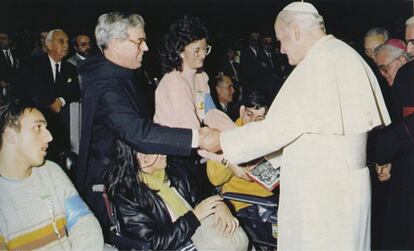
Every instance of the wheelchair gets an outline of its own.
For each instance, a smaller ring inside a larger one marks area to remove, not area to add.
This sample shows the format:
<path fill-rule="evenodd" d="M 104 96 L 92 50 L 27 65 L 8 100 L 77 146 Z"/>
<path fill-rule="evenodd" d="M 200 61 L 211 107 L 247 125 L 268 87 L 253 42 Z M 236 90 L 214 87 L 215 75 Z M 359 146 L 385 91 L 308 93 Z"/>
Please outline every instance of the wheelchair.
<path fill-rule="evenodd" d="M 278 194 L 275 194 L 269 197 L 263 197 L 231 192 L 227 192 L 222 195 L 224 199 L 238 201 L 251 204 L 253 205 L 242 209 L 236 212 L 236 216 L 249 238 L 253 247 L 257 250 L 277 250 L 277 221 L 278 199 Z"/>
<path fill-rule="evenodd" d="M 109 200 L 106 191 L 104 184 L 97 184 L 92 187 L 95 193 L 101 193 L 104 200 L 108 217 L 110 221 L 111 225 L 109 229 L 102 229 L 106 237 L 106 241 L 104 250 L 113 250 L 113 248 L 120 250 L 141 250 L 146 251 L 150 250 L 149 248 L 149 244 L 141 242 L 137 240 L 133 240 L 120 234 L 120 229 L 119 224 L 117 219 L 115 209 L 112 204 Z M 72 173 L 76 166 L 78 158 L 77 154 L 71 151 L 66 151 L 61 153 L 56 161 L 62 168 L 67 174 L 72 179 Z M 109 244 L 109 248 L 107 247 Z"/>

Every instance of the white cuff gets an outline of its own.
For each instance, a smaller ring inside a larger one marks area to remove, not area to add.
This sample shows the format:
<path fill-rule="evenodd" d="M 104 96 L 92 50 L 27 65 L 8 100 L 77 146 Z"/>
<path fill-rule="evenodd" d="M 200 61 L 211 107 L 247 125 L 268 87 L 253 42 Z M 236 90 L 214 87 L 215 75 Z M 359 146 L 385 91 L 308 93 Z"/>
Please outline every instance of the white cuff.
<path fill-rule="evenodd" d="M 191 143 L 192 148 L 198 148 L 199 146 L 199 134 L 198 129 L 192 129 L 192 145 Z"/>

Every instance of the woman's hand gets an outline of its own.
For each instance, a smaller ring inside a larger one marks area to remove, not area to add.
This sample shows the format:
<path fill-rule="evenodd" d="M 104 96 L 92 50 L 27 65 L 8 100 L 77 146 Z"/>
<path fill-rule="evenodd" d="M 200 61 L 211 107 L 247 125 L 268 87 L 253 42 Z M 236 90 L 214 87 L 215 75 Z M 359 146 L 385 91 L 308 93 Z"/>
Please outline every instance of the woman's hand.
<path fill-rule="evenodd" d="M 233 216 L 231 212 L 225 204 L 224 203 L 219 205 L 215 208 L 217 209 L 214 215 L 215 219 L 215 226 L 220 234 L 224 236 L 225 237 L 231 237 L 237 229 L 239 225 L 239 221 L 234 217 Z"/>
<path fill-rule="evenodd" d="M 203 220 L 203 219 L 212 214 L 216 212 L 217 209 L 216 209 L 218 205 L 225 205 L 222 201 L 222 197 L 221 197 L 217 195 L 216 196 L 212 196 L 200 202 L 193 210 L 193 212 L 199 221 Z"/>

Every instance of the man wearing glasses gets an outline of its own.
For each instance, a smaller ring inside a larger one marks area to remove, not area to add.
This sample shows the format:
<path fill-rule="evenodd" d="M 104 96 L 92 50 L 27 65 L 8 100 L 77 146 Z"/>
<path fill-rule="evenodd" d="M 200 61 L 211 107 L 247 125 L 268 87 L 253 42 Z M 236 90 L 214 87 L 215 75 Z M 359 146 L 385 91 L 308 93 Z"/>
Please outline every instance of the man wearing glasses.
<path fill-rule="evenodd" d="M 96 42 L 103 53 L 88 59 L 80 66 L 79 71 L 82 82 L 82 131 L 80 147 L 79 163 L 75 171 L 75 182 L 80 192 L 89 204 L 102 225 L 104 232 L 108 229 L 109 223 L 102 195 L 92 192 L 93 185 L 103 183 L 103 175 L 106 169 L 111 162 L 112 150 L 116 140 L 120 140 L 131 146 L 137 151 L 147 153 L 157 153 L 179 155 L 190 155 L 192 147 L 205 146 L 208 129 L 193 130 L 189 129 L 174 129 L 155 125 L 150 118 L 149 109 L 145 106 L 143 93 L 137 90 L 133 77 L 134 71 L 142 65 L 143 55 L 149 49 L 146 43 L 146 37 L 143 18 L 137 14 L 122 14 L 118 12 L 112 12 L 100 16 L 95 30 Z"/>
<path fill-rule="evenodd" d="M 392 86 L 396 75 L 399 69 L 405 64 L 409 61 L 410 55 L 406 51 L 406 47 L 402 41 L 398 39 L 390 39 L 384 44 L 378 47 L 375 51 L 374 60 L 378 67 L 380 71 L 382 76 L 387 80 L 388 86 Z"/>
<path fill-rule="evenodd" d="M 404 46 L 401 46 L 402 41 L 395 39 L 390 39 L 386 44 L 379 47 L 376 51 L 375 60 L 382 74 L 387 76 L 387 80 L 391 89 L 391 98 L 393 110 L 391 112 L 393 123 L 389 126 L 375 134 L 375 143 L 376 157 L 378 177 L 380 181 L 390 181 L 388 193 L 388 203 L 384 221 L 384 232 L 382 238 L 382 244 L 379 248 L 385 250 L 414 250 L 414 221 L 413 216 L 414 173 L 412 168 L 414 163 L 414 154 L 412 148 L 412 142 L 414 103 L 414 61 L 411 60 L 411 54 L 407 53 Z M 406 32 L 406 41 L 410 41 L 407 36 L 409 32 Z M 411 42 L 405 44 L 413 46 Z M 407 31 L 410 25 L 407 25 Z"/>
<path fill-rule="evenodd" d="M 413 111 L 402 110 L 402 98 L 409 89 L 410 87 L 409 83 L 413 83 L 409 81 L 411 73 L 409 69 L 413 69 L 409 66 L 414 63 L 408 63 L 412 58 L 410 54 L 406 52 L 406 48 L 403 42 L 398 39 L 390 39 L 385 44 L 378 47 L 375 51 L 375 55 L 374 59 L 382 76 L 386 79 L 387 83 L 390 88 L 391 102 L 392 103 L 390 113 L 393 122 L 399 119 L 404 113 L 410 113 Z M 399 83 L 397 85 L 397 78 Z"/>

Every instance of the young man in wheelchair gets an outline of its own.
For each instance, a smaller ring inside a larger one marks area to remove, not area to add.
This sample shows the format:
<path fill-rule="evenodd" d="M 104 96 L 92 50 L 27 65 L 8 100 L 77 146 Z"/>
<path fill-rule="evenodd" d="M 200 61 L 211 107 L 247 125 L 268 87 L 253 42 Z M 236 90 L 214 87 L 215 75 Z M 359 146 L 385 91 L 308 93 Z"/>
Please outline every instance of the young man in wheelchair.
<path fill-rule="evenodd" d="M 278 187 L 271 191 L 269 191 L 251 179 L 246 173 L 256 167 L 258 161 L 244 165 L 235 165 L 212 160 L 207 161 L 207 172 L 210 182 L 221 189 L 221 193 L 226 193 L 231 192 L 264 197 L 275 197 L 277 201 Z M 272 235 L 272 226 L 267 219 L 271 215 L 276 216 L 277 207 L 269 208 L 267 212 L 263 213 L 260 206 L 234 200 L 229 200 L 232 206 L 242 224 L 246 227 L 250 227 L 264 242 L 272 243 L 276 244 L 275 236 Z M 269 105 L 268 101 L 264 95 L 255 89 L 244 99 L 240 108 L 240 116 L 236 121 L 236 126 L 243 126 L 249 123 L 265 119 Z"/>

